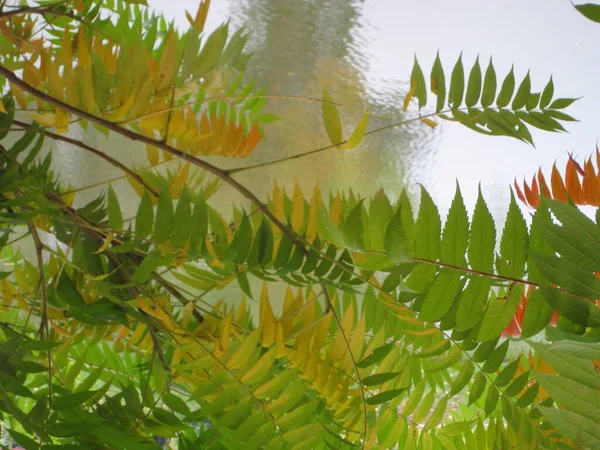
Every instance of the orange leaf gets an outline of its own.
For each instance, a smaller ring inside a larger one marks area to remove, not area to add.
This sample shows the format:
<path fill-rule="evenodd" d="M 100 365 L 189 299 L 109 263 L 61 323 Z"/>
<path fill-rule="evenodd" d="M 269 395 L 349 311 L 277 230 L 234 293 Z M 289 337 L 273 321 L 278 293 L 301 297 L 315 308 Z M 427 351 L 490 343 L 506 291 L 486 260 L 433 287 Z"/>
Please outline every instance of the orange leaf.
<path fill-rule="evenodd" d="M 583 178 L 582 188 L 583 190 L 583 195 L 587 204 L 598 206 L 600 205 L 600 186 L 598 185 L 598 181 L 591 159 L 590 159 L 584 163 L 585 176 Z"/>
<path fill-rule="evenodd" d="M 555 164 L 554 164 L 552 169 L 551 178 L 551 182 L 553 198 L 562 202 L 567 203 L 567 193 L 564 182 Z"/>
<path fill-rule="evenodd" d="M 540 200 L 538 196 L 535 194 L 538 194 L 531 189 L 530 189 L 526 181 L 524 181 L 524 190 L 527 201 L 531 207 L 536 208 L 539 204 Z M 535 191 L 537 191 L 537 184 L 535 184 Z M 533 181 L 535 182 L 535 177 Z"/>
<path fill-rule="evenodd" d="M 538 172 L 537 177 L 539 184 L 541 194 L 546 197 L 551 198 L 551 194 L 541 169 L 539 169 Z"/>
<path fill-rule="evenodd" d="M 568 193 L 572 199 L 576 204 L 584 204 L 583 194 L 577 171 L 578 164 L 570 157 L 566 167 L 565 182 L 565 186 Z"/>
<path fill-rule="evenodd" d="M 527 204 L 527 202 L 524 195 L 519 186 L 517 183 L 516 178 L 514 182 L 514 184 L 513 182 L 518 198 L 525 204 Z"/>

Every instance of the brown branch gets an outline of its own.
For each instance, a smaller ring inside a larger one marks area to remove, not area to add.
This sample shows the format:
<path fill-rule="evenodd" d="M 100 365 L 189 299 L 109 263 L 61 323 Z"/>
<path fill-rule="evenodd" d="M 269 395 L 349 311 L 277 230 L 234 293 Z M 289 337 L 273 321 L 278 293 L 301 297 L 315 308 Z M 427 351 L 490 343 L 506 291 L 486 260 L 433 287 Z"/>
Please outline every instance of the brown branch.
<path fill-rule="evenodd" d="M 419 258 L 414 257 L 410 259 L 416 262 L 420 262 L 428 264 L 435 265 L 452 269 L 457 271 L 484 276 L 485 277 L 494 278 L 521 284 L 533 286 L 538 286 L 538 284 L 534 282 L 522 279 L 499 275 L 462 267 L 435 261 Z"/>
<path fill-rule="evenodd" d="M 194 156 L 164 143 L 159 140 L 142 135 L 121 127 L 116 123 L 107 120 L 85 111 L 79 109 L 39 90 L 25 82 L 4 66 L 0 65 L 0 73 L 9 81 L 35 97 L 89 121 L 95 123 L 135 141 L 139 141 L 157 147 L 207 171 L 220 178 L 257 206 L 266 217 L 279 228 L 284 235 L 290 239 L 303 254 L 307 254 L 306 248 L 297 234 L 280 222 L 262 201 L 248 189 L 236 180 L 226 171 Z"/>
<path fill-rule="evenodd" d="M 106 154 L 90 146 L 79 140 L 60 135 L 49 131 L 44 131 L 38 130 L 54 140 L 56 140 L 71 144 L 87 151 L 103 159 L 110 164 L 118 168 L 133 178 L 155 196 L 159 198 L 159 193 L 146 183 L 140 175 L 117 160 Z M 36 131 L 30 124 L 17 120 L 13 120 L 13 123 L 24 129 L 28 129 Z"/>

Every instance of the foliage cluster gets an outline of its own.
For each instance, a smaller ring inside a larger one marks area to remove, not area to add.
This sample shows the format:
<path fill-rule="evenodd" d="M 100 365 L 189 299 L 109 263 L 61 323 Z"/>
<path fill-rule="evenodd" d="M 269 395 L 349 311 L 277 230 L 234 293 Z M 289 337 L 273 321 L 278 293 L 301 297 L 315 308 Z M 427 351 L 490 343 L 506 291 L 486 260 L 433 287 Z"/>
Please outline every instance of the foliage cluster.
<path fill-rule="evenodd" d="M 244 78 L 246 34 L 223 25 L 208 35 L 203 30 L 209 2 L 204 0 L 183 34 L 142 5 L 118 0 L 75 0 L 15 6 L 0 2 L 0 82 L 5 94 L 0 106 L 0 216 L 2 220 L 0 290 L 0 420 L 8 435 L 26 449 L 158 449 L 170 437 L 179 449 L 386 449 L 600 448 L 600 278 L 600 225 L 578 210 L 575 204 L 600 204 L 600 181 L 590 160 L 582 168 L 571 158 L 564 179 L 554 167 L 550 190 L 540 170 L 532 186 L 516 187 L 502 232 L 495 224 L 481 191 L 471 218 L 458 188 L 445 220 L 424 188 L 418 206 L 405 193 L 393 200 L 381 191 L 371 198 L 360 198 L 353 192 L 323 194 L 318 186 L 306 197 L 297 184 L 289 195 L 276 184 L 269 199 L 263 202 L 237 180 L 235 174 L 282 160 L 225 170 L 209 162 L 208 156 L 245 157 L 252 153 L 275 117 L 261 111 L 269 95 Z M 555 97 L 552 78 L 539 93 L 533 91 L 528 73 L 517 86 L 513 69 L 500 82 L 491 60 L 483 74 L 478 60 L 467 76 L 460 58 L 447 78 L 438 56 L 427 80 L 416 59 L 404 110 L 416 101 L 419 111 L 401 124 L 417 120 L 434 127 L 439 119 L 457 122 L 478 132 L 533 142 L 529 127 L 551 132 L 564 131 L 562 123 L 575 120 L 562 111 L 575 100 Z M 132 218 L 110 183 L 98 197 L 84 205 L 53 170 L 52 154 L 43 152 L 45 139 L 59 141 L 91 153 L 119 168 L 141 198 Z M 65 133 L 71 128 L 89 126 L 146 144 L 148 166 L 133 168 Z M 329 146 L 310 152 L 355 149 L 368 134 L 368 113 L 345 138 L 338 106 L 325 91 L 322 99 L 289 99 L 320 102 Z M 250 202 L 246 209 L 233 204 L 230 223 L 210 199 L 220 183 L 227 183 Z M 232 285 L 239 296 L 211 304 L 204 295 Z M 16 249 L 17 241 L 30 241 L 36 253 L 31 261 Z M 528 224 L 516 198 L 536 209 Z M 588 4 L 581 12 L 593 19 L 598 11 Z M 257 301 L 258 317 L 251 314 L 250 301 Z"/>

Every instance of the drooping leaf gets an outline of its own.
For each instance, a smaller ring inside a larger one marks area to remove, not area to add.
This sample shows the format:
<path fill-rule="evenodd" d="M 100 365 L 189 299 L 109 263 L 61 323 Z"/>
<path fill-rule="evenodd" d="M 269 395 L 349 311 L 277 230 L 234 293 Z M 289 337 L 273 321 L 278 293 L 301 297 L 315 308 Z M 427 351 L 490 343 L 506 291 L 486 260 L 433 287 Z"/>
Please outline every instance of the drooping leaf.
<path fill-rule="evenodd" d="M 482 84 L 482 75 L 481 68 L 479 62 L 479 57 L 477 57 L 469 75 L 466 94 L 465 101 L 467 107 L 472 107 L 476 105 L 479 100 L 481 94 Z"/>
<path fill-rule="evenodd" d="M 325 88 L 323 92 L 322 112 L 323 120 L 329 140 L 330 140 L 331 144 L 339 144 L 342 140 L 342 125 L 337 106 L 333 101 L 330 95 Z"/>

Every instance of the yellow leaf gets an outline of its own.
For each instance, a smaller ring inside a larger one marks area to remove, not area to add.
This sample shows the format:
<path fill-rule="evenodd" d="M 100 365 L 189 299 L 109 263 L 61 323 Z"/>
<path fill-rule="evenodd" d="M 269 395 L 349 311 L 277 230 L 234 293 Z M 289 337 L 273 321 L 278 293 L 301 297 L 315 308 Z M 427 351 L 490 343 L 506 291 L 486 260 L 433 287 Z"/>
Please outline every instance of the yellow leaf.
<path fill-rule="evenodd" d="M 40 125 L 44 127 L 54 127 L 56 123 L 56 113 L 31 113 L 27 115 L 29 117 Z"/>
<path fill-rule="evenodd" d="M 91 59 L 85 38 L 84 28 L 81 28 L 78 33 L 77 38 L 77 43 L 78 65 L 80 67 L 87 67 L 91 65 Z"/>
<path fill-rule="evenodd" d="M 63 109 L 59 108 L 56 108 L 56 125 L 57 133 L 64 133 L 68 132 L 69 118 L 69 113 L 66 113 Z"/>
<path fill-rule="evenodd" d="M 339 192 L 338 192 L 331 205 L 330 206 L 330 217 L 333 223 L 337 226 L 339 226 L 341 220 L 342 212 L 342 203 Z"/>
<path fill-rule="evenodd" d="M 5 279 L 0 281 L 0 293 L 2 296 L 2 304 L 6 307 L 11 305 L 13 300 L 13 296 L 7 281 Z"/>
<path fill-rule="evenodd" d="M 402 111 L 405 112 L 407 111 L 410 101 L 415 94 L 416 92 L 416 83 L 413 78 L 412 76 L 411 79 L 411 84 L 410 89 L 405 98 Z"/>
<path fill-rule="evenodd" d="M 275 356 L 278 358 L 284 358 L 287 354 L 287 349 L 284 343 L 284 336 L 282 324 L 278 322 L 276 325 L 276 331 L 275 342 L 277 351 Z"/>
<path fill-rule="evenodd" d="M 273 214 L 280 222 L 285 223 L 285 219 L 284 200 L 282 191 L 278 185 L 276 181 L 275 181 L 273 189 Z M 280 234 L 281 230 L 274 224 L 272 224 L 272 228 L 274 233 Z"/>
<path fill-rule="evenodd" d="M 233 370 L 242 368 L 248 361 L 251 357 L 255 351 L 260 337 L 261 331 L 260 329 L 256 329 L 243 341 L 238 348 L 227 362 L 226 366 L 229 370 Z"/>
<path fill-rule="evenodd" d="M 304 216 L 305 202 L 301 190 L 296 179 L 294 190 L 292 202 L 291 219 L 290 217 L 292 228 L 293 230 L 299 233 L 304 223 Z"/>
<path fill-rule="evenodd" d="M 135 119 L 142 115 L 148 108 L 149 102 L 153 89 L 153 85 L 152 78 L 148 77 L 144 82 L 142 86 L 137 94 L 135 103 L 134 104 L 130 111 L 130 114 L 132 118 L 131 120 Z"/>
<path fill-rule="evenodd" d="M 275 341 L 275 332 L 276 324 L 275 319 L 268 297 L 267 283 L 263 282 L 260 301 L 260 306 L 259 325 L 262 331 L 262 347 L 269 347 L 273 345 Z"/>
<path fill-rule="evenodd" d="M 276 347 L 272 347 L 244 374 L 241 380 L 243 384 L 255 384 L 263 380 L 269 373 L 275 361 L 276 355 Z"/>
<path fill-rule="evenodd" d="M 438 125 L 438 123 L 433 120 L 429 118 L 424 117 L 420 119 L 421 121 L 431 128 L 436 128 Z"/>
<path fill-rule="evenodd" d="M 177 38 L 176 33 L 171 30 L 168 36 L 159 62 L 157 71 L 155 75 L 155 81 L 156 89 L 159 91 L 171 85 L 173 81 L 173 78 L 178 69 L 177 44 Z"/>
<path fill-rule="evenodd" d="M 83 0 L 75 0 L 74 5 L 75 9 L 79 12 L 83 12 L 85 8 L 85 4 L 84 4 Z"/>
<path fill-rule="evenodd" d="M 15 97 L 20 107 L 24 109 L 27 108 L 28 104 L 27 98 L 25 94 L 20 87 L 17 86 L 11 83 L 9 83 L 13 96 Z"/>
<path fill-rule="evenodd" d="M 27 83 L 34 87 L 39 85 L 42 81 L 42 77 L 38 69 L 34 65 L 31 61 L 25 60 L 23 64 L 23 80 Z"/>
<path fill-rule="evenodd" d="M 181 324 L 184 329 L 187 327 L 192 316 L 192 314 L 194 310 L 194 304 L 191 300 L 183 307 L 182 314 Z"/>
<path fill-rule="evenodd" d="M 97 254 L 104 252 L 108 247 L 112 241 L 113 237 L 112 233 L 108 233 L 102 245 L 102 246 L 96 251 L 92 253 Z"/>
<path fill-rule="evenodd" d="M 333 100 L 325 88 L 323 94 L 322 111 L 323 119 L 328 137 L 332 144 L 339 144 L 342 140 L 342 136 L 343 134 L 341 121 L 337 107 L 333 102 Z"/>
<path fill-rule="evenodd" d="M 130 94 L 126 101 L 120 106 L 112 112 L 110 119 L 114 121 L 121 121 L 127 114 L 134 104 L 136 100 L 135 94 Z"/>
<path fill-rule="evenodd" d="M 2 113 L 6 114 L 7 112 L 5 108 L 2 100 L 0 98 L 0 113 Z"/>
<path fill-rule="evenodd" d="M 201 0 L 200 4 L 197 12 L 195 18 L 192 18 L 191 14 L 186 10 L 186 16 L 192 27 L 199 33 L 203 32 L 211 0 Z"/>
<path fill-rule="evenodd" d="M 219 339 L 219 345 L 221 350 L 227 352 L 229 348 L 229 343 L 230 331 L 233 319 L 233 313 L 230 313 L 227 317 L 223 324 L 221 329 L 221 333 Z"/>
<path fill-rule="evenodd" d="M 317 212 L 320 198 L 321 194 L 319 185 L 317 184 L 314 189 L 309 208 L 308 214 L 308 218 L 306 230 L 306 240 L 312 244 L 316 236 L 317 232 Z"/>
<path fill-rule="evenodd" d="M 62 44 L 62 58 L 65 69 L 71 69 L 72 65 L 72 40 L 69 29 L 68 27 L 65 27 Z"/>
<path fill-rule="evenodd" d="M 368 125 L 369 117 L 368 112 L 365 112 L 363 116 L 357 125 L 350 137 L 347 141 L 342 147 L 342 149 L 351 149 L 357 147 L 361 143 L 363 139 Z"/>
<path fill-rule="evenodd" d="M 242 299 L 239 305 L 238 306 L 237 312 L 235 317 L 235 321 L 237 324 L 241 324 L 244 320 L 246 313 L 246 296 L 242 294 Z"/>

